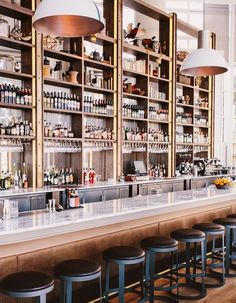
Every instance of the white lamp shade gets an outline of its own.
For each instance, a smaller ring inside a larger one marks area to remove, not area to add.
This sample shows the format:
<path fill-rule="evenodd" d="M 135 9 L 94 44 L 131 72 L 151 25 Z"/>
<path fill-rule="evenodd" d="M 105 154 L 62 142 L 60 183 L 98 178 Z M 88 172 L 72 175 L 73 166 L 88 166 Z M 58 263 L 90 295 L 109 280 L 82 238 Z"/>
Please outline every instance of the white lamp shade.
<path fill-rule="evenodd" d="M 227 69 L 227 64 L 223 56 L 216 50 L 208 48 L 200 48 L 196 50 L 195 50 L 188 55 L 183 62 L 180 69 L 180 73 L 184 75 L 191 76 L 210 76 L 217 75 L 222 73 L 227 72 L 228 68 Z"/>
<path fill-rule="evenodd" d="M 104 25 L 101 21 L 100 14 L 98 9 L 95 3 L 91 0 L 42 0 L 39 4 L 35 12 L 33 19 L 33 25 L 36 30 L 40 32 L 55 36 L 66 37 L 78 37 L 91 35 L 101 31 L 104 27 Z"/>

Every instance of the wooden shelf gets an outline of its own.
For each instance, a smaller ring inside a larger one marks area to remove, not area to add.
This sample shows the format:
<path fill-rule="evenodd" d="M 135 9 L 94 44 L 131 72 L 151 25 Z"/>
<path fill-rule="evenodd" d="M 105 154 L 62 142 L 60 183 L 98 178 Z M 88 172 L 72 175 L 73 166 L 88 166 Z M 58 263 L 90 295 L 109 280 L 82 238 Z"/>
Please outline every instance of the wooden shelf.
<path fill-rule="evenodd" d="M 132 77 L 146 77 L 146 78 L 149 76 L 146 74 L 142 73 L 128 70 L 124 69 L 123 68 L 123 73 L 125 76 Z M 145 80 L 147 81 L 147 79 Z"/>
<path fill-rule="evenodd" d="M 125 120 L 128 120 L 142 122 L 146 122 L 149 120 L 145 118 L 144 119 L 140 118 L 127 117 L 123 116 L 122 118 Z"/>
<path fill-rule="evenodd" d="M 177 106 L 185 107 L 194 108 L 194 105 L 188 104 L 176 103 L 176 107 Z"/>
<path fill-rule="evenodd" d="M 15 40 L 13 39 L 2 37 L 0 37 L 0 45 L 9 48 L 19 50 L 26 50 L 32 48 L 33 46 L 32 44 L 27 42 Z"/>
<path fill-rule="evenodd" d="M 35 137 L 33 136 L 23 136 L 7 135 L 0 135 L 0 139 L 9 139 L 27 141 L 31 141 L 35 139 Z"/>
<path fill-rule="evenodd" d="M 45 107 L 44 110 L 46 112 L 57 113 L 66 114 L 70 114 L 81 115 L 82 113 L 81 111 L 77 111 L 69 110 L 59 109 L 49 108 Z"/>
<path fill-rule="evenodd" d="M 134 94 L 128 93 L 123 92 L 123 96 L 124 98 L 137 99 L 148 99 L 148 97 L 147 96 L 143 96 Z"/>
<path fill-rule="evenodd" d="M 78 83 L 72 83 L 65 81 L 56 80 L 51 78 L 44 78 L 44 83 L 48 85 L 56 86 L 61 87 L 71 88 L 82 87 L 82 85 Z"/>
<path fill-rule="evenodd" d="M 116 43 L 116 39 L 115 39 L 112 37 L 99 33 L 97 33 L 96 36 L 97 40 L 96 42 L 92 42 L 90 41 L 90 37 L 84 37 L 85 41 L 87 41 L 95 44 L 102 45 L 111 45 Z"/>
<path fill-rule="evenodd" d="M 196 88 L 194 86 L 181 83 L 182 82 L 176 82 L 177 87 L 178 86 L 187 87 L 192 89 Z"/>
<path fill-rule="evenodd" d="M 33 106 L 24 105 L 18 104 L 12 104 L 1 102 L 0 103 L 0 108 L 18 109 L 21 110 L 32 110 L 33 108 Z"/>
<path fill-rule="evenodd" d="M 202 128 L 209 129 L 211 127 L 202 125 L 196 125 L 195 123 L 194 127 L 197 128 Z"/>
<path fill-rule="evenodd" d="M 106 119 L 110 118 L 114 118 L 114 115 L 101 114 L 97 113 L 84 112 L 84 115 L 87 116 L 97 117 L 108 118 Z"/>
<path fill-rule="evenodd" d="M 113 90 L 103 88 L 88 86 L 89 85 L 84 85 L 84 90 L 87 91 L 88 91 L 100 94 L 113 94 L 116 92 Z"/>
<path fill-rule="evenodd" d="M 210 146 L 210 144 L 208 143 L 194 143 L 194 146 Z"/>
<path fill-rule="evenodd" d="M 72 62 L 77 60 L 80 61 L 82 60 L 82 57 L 72 54 L 60 51 L 52 50 L 44 48 L 44 54 L 47 58 L 48 57 L 61 60 L 64 61 Z"/>
<path fill-rule="evenodd" d="M 191 143 L 182 143 L 176 142 L 176 145 L 186 145 L 193 146 L 195 144 Z"/>
<path fill-rule="evenodd" d="M 44 140 L 55 141 L 69 141 L 67 142 L 74 141 L 82 141 L 82 138 L 69 138 L 53 137 L 44 137 Z"/>
<path fill-rule="evenodd" d="M 32 10 L 21 6 L 13 3 L 2 0 L 0 0 L 0 10 L 2 15 L 6 15 L 12 18 L 18 19 L 22 19 L 27 17 L 31 17 L 33 16 L 33 12 Z"/>
<path fill-rule="evenodd" d="M 164 142 L 154 141 L 149 141 L 151 140 L 147 141 L 150 143 L 148 144 L 162 144 L 169 145 L 172 143 L 168 142 Z"/>
<path fill-rule="evenodd" d="M 157 98 L 153 98 L 149 97 L 149 101 L 154 102 L 170 103 L 170 101 L 169 100 L 165 100 Z"/>
<path fill-rule="evenodd" d="M 177 126 L 190 127 L 194 127 L 194 125 L 193 124 L 181 123 L 176 123 Z"/>
<path fill-rule="evenodd" d="M 164 124 L 168 124 L 172 122 L 166 121 L 161 121 L 153 119 L 149 119 L 149 122 L 151 123 Z"/>
<path fill-rule="evenodd" d="M 169 83 L 171 82 L 169 79 L 157 77 L 149 75 L 149 80 L 152 82 L 157 82 L 161 81 Z"/>
<path fill-rule="evenodd" d="M 123 143 L 131 143 L 144 144 L 148 144 L 148 141 L 134 141 L 130 140 L 132 141 L 128 140 L 122 140 Z"/>
<path fill-rule="evenodd" d="M 203 110 L 208 111 L 209 111 L 209 108 L 202 107 L 196 106 L 195 105 L 195 109 Z"/>
<path fill-rule="evenodd" d="M 102 139 L 87 138 L 84 138 L 84 141 L 89 142 L 87 141 L 98 142 L 104 142 L 115 143 L 116 141 L 116 140 Z"/>
<path fill-rule="evenodd" d="M 0 76 L 3 77 L 14 79 L 21 80 L 32 80 L 33 76 L 30 74 L 14 72 L 15 71 L 10 72 L 12 71 L 8 71 L 1 69 L 0 70 Z"/>
<path fill-rule="evenodd" d="M 107 70 L 108 69 L 114 69 L 114 65 L 107 63 L 97 61 L 87 58 L 84 57 L 83 59 L 84 61 L 85 66 L 86 66 L 97 69 L 103 69 Z"/>
<path fill-rule="evenodd" d="M 209 93 L 210 91 L 211 90 L 201 88 L 194 86 L 194 89 L 200 91 Z"/>

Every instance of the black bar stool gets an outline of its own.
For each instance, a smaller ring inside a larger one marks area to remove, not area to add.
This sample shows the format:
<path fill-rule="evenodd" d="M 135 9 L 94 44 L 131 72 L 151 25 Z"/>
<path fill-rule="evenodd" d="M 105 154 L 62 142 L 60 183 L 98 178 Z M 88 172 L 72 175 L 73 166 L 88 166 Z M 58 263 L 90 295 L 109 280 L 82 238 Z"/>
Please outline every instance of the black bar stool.
<path fill-rule="evenodd" d="M 118 292 L 119 296 L 119 303 L 125 303 L 125 292 L 129 292 L 127 291 L 138 293 L 141 297 L 140 303 L 145 301 L 144 295 L 143 280 L 143 269 L 145 257 L 145 253 L 143 249 L 133 247 L 125 246 L 116 246 L 108 249 L 103 252 L 103 256 L 105 261 L 106 273 L 106 277 L 105 294 L 104 292 L 105 298 L 106 303 L 108 299 L 108 295 L 114 292 Z M 125 286 L 125 265 L 133 265 L 136 264 L 140 264 L 140 278 L 141 292 L 131 288 L 127 289 Z M 110 264 L 117 264 L 119 269 L 119 284 L 118 288 L 110 289 L 109 283 L 110 283 Z"/>
<path fill-rule="evenodd" d="M 190 296 L 190 295 L 179 294 L 179 299 L 188 300 L 197 300 L 202 298 L 206 296 L 205 281 L 205 235 L 202 231 L 194 229 L 179 229 L 171 232 L 171 237 L 177 240 L 186 244 L 186 264 L 179 264 L 178 268 L 185 268 L 185 273 L 180 273 L 179 271 L 179 276 L 183 276 L 186 280 L 182 283 L 179 283 L 179 288 L 187 288 L 199 290 L 199 294 Z M 199 273 L 196 272 L 197 266 L 197 244 L 201 244 L 201 261 L 202 259 L 201 268 L 201 272 Z M 194 255 L 193 259 L 191 259 L 191 244 L 194 244 Z M 195 282 L 196 278 L 201 278 L 201 284 Z M 191 272 L 191 268 L 193 268 L 192 274 Z"/>
<path fill-rule="evenodd" d="M 20 272 L 11 274 L 2 279 L 1 286 L 2 292 L 3 294 L 13 298 L 37 298 L 37 303 L 46 303 L 46 295 L 54 289 L 54 279 L 50 276 L 46 274 L 38 272 L 29 271 L 25 272 Z"/>
<path fill-rule="evenodd" d="M 101 274 L 101 266 L 91 261 L 78 259 L 73 260 L 68 260 L 58 263 L 54 268 L 54 274 L 60 281 L 60 303 L 72 303 L 73 282 L 80 282 L 91 281 L 99 278 L 99 286 L 101 302 L 102 302 L 102 297 Z"/>
<path fill-rule="evenodd" d="M 205 238 L 205 259 L 206 277 L 211 277 L 216 279 L 220 282 L 218 283 L 205 283 L 206 288 L 220 287 L 224 285 L 225 281 L 225 273 L 224 250 L 224 243 L 225 227 L 222 225 L 214 223 L 199 223 L 195 225 L 192 228 L 200 230 L 205 233 L 206 237 Z M 210 254 L 208 254 L 207 247 L 208 241 L 210 236 L 214 237 L 213 238 L 212 244 L 213 242 L 212 249 L 210 250 Z M 221 247 L 216 248 L 215 245 L 216 240 L 215 242 L 217 236 L 221 236 Z M 213 270 L 217 268 L 221 268 L 222 272 L 220 273 Z M 207 263 L 207 259 L 211 259 L 213 263 L 209 264 Z M 207 273 L 207 269 L 209 269 L 212 271 L 209 273 Z M 222 255 L 222 259 L 218 257 L 219 254 Z M 219 262 L 215 262 L 216 259 Z"/>
<path fill-rule="evenodd" d="M 225 263 L 226 277 L 236 277 L 236 274 L 230 273 L 230 268 L 232 265 L 232 260 L 236 260 L 236 255 L 234 254 L 233 253 L 233 249 L 234 245 L 236 242 L 236 219 L 231 217 L 226 217 L 228 218 L 218 218 L 213 221 L 215 223 L 225 226 L 226 232 L 226 244 Z"/>
<path fill-rule="evenodd" d="M 170 302 L 179 302 L 178 297 L 176 298 L 165 296 L 155 296 L 154 293 L 155 290 L 162 291 L 167 291 L 169 292 L 177 288 L 177 295 L 178 293 L 178 242 L 174 239 L 166 237 L 156 236 L 152 236 L 154 237 L 149 237 L 144 239 L 140 242 L 141 246 L 146 252 L 145 280 L 145 297 L 147 297 L 146 289 L 150 289 L 149 302 L 154 303 L 154 299 L 160 300 L 164 300 Z M 170 274 L 166 273 L 160 274 L 162 273 L 156 273 L 155 268 L 155 259 L 156 255 L 161 253 L 170 253 L 171 261 Z M 170 284 L 167 286 L 154 286 L 154 281 L 161 278 L 168 279 Z M 176 276 L 175 278 L 173 274 Z"/>

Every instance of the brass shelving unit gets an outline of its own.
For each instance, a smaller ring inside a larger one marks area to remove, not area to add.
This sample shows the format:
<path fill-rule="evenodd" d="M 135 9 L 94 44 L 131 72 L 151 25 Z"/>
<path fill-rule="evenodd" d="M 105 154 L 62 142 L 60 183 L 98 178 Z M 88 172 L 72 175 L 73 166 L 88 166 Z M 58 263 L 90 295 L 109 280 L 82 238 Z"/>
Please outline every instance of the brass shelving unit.
<path fill-rule="evenodd" d="M 164 163 L 169 177 L 174 175 L 176 167 L 178 154 L 175 132 L 178 127 L 190 129 L 193 134 L 196 127 L 194 115 L 199 112 L 208 116 L 208 126 L 200 126 L 203 132 L 208 134 L 209 144 L 200 144 L 204 149 L 200 156 L 209 157 L 213 155 L 213 142 L 214 78 L 209 78 L 208 87 L 197 87 L 193 78 L 190 84 L 182 84 L 177 77 L 177 70 L 181 64 L 176 55 L 177 29 L 184 31 L 188 34 L 196 37 L 198 30 L 177 19 L 176 13 L 168 14 L 141 0 L 103 0 L 103 16 L 106 21 L 106 32 L 98 33 L 95 41 L 88 37 L 68 40 L 69 51 L 65 52 L 55 49 L 48 49 L 43 46 L 43 39 L 42 35 L 33 31 L 31 21 L 35 7 L 40 0 L 23 0 L 21 6 L 8 2 L 0 0 L 0 10 L 3 15 L 21 20 L 24 28 L 32 32 L 32 43 L 0 37 L 0 46 L 14 50 L 22 56 L 22 69 L 21 73 L 0 70 L 0 77 L 8 81 L 20 81 L 27 87 L 32 89 L 33 99 L 33 106 L 0 103 L 0 109 L 19 111 L 33 123 L 34 136 L 16 138 L 25 143 L 26 149 L 20 154 L 8 153 L 9 171 L 14 162 L 26 162 L 31 186 L 43 186 L 44 169 L 52 166 L 60 168 L 72 167 L 80 182 L 82 178 L 82 171 L 83 167 L 95 168 L 97 174 L 101 176 L 101 180 L 117 179 L 126 169 L 129 160 L 144 160 L 147 166 L 150 162 L 154 164 Z M 149 18 L 157 28 L 155 34 L 158 41 L 166 43 L 166 49 L 162 53 L 149 50 L 141 46 L 133 45 L 123 38 L 123 14 L 124 8 L 128 8 L 144 18 Z M 70 110 L 45 107 L 43 91 L 58 91 L 71 93 L 80 96 L 80 110 Z M 79 83 L 74 83 L 43 76 L 43 65 L 44 57 L 48 58 L 53 65 L 57 61 L 62 61 L 65 66 L 74 65 L 79 73 L 77 79 Z M 169 136 L 168 142 L 152 141 L 149 137 L 142 141 L 123 140 L 123 129 L 125 125 L 143 128 L 163 129 Z M 75 134 L 75 138 L 52 138 L 44 137 L 44 120 L 54 123 L 66 121 Z M 85 95 L 113 101 L 114 112 L 110 114 L 91 112 L 86 112 L 84 106 Z M 85 138 L 85 130 L 86 124 L 99 125 L 113 130 L 115 134 L 114 140 L 108 140 Z M 57 153 L 49 153 L 44 149 L 45 142 L 77 142 L 82 150 L 77 152 Z M 85 73 L 92 69 L 112 79 L 112 87 L 108 88 L 87 85 Z M 124 99 L 125 101 L 144 106 L 145 113 L 143 118 L 123 117 L 122 108 Z M 131 70 L 124 67 L 123 62 L 125 56 L 131 56 L 145 61 L 145 72 Z M 143 96 L 128 91 L 124 92 L 122 82 L 125 77 L 132 79 L 144 92 Z M 152 119 L 149 112 L 149 106 L 158 107 L 168 111 L 168 119 L 164 121 Z M 99 50 L 109 55 L 111 61 L 101 62 L 92 60 L 84 49 Z M 192 123 L 176 123 L 176 108 L 181 108 L 186 112 L 192 112 L 193 118 Z M 176 91 L 179 87 L 193 96 L 191 104 L 183 104 L 176 101 Z M 194 100 L 194 95 L 207 95 L 209 102 L 209 107 L 195 105 Z M 122 153 L 123 147 L 127 143 L 132 145 L 138 143 L 140 150 L 127 153 Z M 181 143 L 182 146 L 190 147 L 193 160 L 197 155 L 194 151 L 198 145 L 194 140 L 193 143 Z M 150 68 L 150 63 L 159 67 L 159 74 L 155 76 Z M 151 95 L 150 84 L 159 89 L 154 89 L 156 94 Z M 212 48 L 216 39 L 212 34 Z M 164 151 L 158 151 L 158 146 L 162 146 Z M 107 149 L 98 148 L 107 145 Z M 3 135 L 0 140 L 7 138 Z"/>

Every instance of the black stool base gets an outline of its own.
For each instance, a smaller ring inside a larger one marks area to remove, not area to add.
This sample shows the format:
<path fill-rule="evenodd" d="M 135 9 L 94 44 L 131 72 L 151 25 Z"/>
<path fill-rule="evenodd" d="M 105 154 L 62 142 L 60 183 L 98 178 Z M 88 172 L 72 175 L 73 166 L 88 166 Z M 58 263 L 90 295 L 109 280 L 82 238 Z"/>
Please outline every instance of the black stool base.
<path fill-rule="evenodd" d="M 171 291 L 171 295 L 180 300 L 199 300 L 205 297 L 206 297 L 206 292 L 202 293 L 202 286 L 197 283 L 189 281 L 188 283 L 179 283 L 179 294 L 176 294 Z M 181 288 L 192 289 L 194 289 L 199 291 L 199 293 L 200 294 L 191 296 L 185 295 L 181 295 L 180 290 Z"/>

